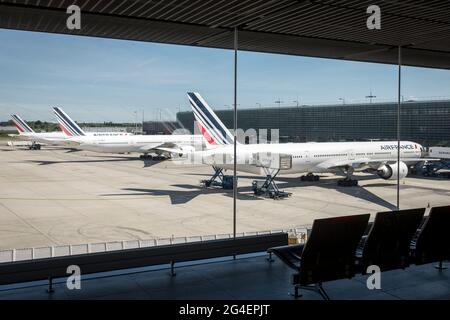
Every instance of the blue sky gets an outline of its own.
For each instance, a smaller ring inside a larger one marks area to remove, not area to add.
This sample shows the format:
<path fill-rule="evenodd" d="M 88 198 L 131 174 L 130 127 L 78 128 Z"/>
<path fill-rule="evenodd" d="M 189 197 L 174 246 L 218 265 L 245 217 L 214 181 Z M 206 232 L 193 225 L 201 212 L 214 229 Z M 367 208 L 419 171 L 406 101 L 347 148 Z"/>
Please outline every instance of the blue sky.
<path fill-rule="evenodd" d="M 161 112 L 162 119 L 173 118 L 178 109 L 189 110 L 185 92 L 193 90 L 199 91 L 214 108 L 222 109 L 229 108 L 233 100 L 233 51 L 74 36 L 26 32 L 0 29 L 0 120 L 7 120 L 10 113 L 18 113 L 28 120 L 54 120 L 50 110 L 53 105 L 63 107 L 76 121 L 134 121 L 137 110 L 140 120 L 144 109 L 146 120 L 155 120 Z M 371 89 L 379 101 L 394 100 L 397 92 L 397 70 L 395 66 L 376 64 L 247 52 L 240 52 L 238 66 L 238 107 L 274 106 L 279 98 L 286 105 L 293 105 L 298 96 L 301 104 L 339 103 L 339 98 L 345 98 L 347 103 L 364 101 Z M 421 68 L 403 67 L 403 95 L 407 98 L 450 97 L 450 71 Z"/>

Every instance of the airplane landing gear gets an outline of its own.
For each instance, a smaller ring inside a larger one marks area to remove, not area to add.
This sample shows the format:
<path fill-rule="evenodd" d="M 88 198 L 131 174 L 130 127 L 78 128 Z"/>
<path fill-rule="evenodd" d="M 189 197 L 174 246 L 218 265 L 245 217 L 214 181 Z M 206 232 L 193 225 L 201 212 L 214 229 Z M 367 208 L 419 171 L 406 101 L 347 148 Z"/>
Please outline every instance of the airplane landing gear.
<path fill-rule="evenodd" d="M 31 146 L 28 148 L 31 150 L 39 150 L 41 149 L 41 145 L 39 143 L 33 142 Z"/>
<path fill-rule="evenodd" d="M 310 182 L 319 181 L 320 177 L 317 175 L 312 174 L 314 173 L 309 173 L 300 177 L 301 181 L 308 181 Z"/>
<path fill-rule="evenodd" d="M 358 184 L 358 180 L 353 179 L 349 179 L 345 178 L 345 179 L 338 180 L 338 186 L 342 186 L 346 187 L 357 186 Z"/>
<path fill-rule="evenodd" d="M 142 160 L 147 160 L 162 161 L 170 158 L 162 155 L 155 155 L 153 156 L 149 154 L 144 154 L 139 156 L 139 158 Z"/>
<path fill-rule="evenodd" d="M 139 158 L 143 160 L 152 160 L 153 156 L 152 158 L 152 155 L 146 154 L 142 154 L 144 155 L 140 155 Z"/>
<path fill-rule="evenodd" d="M 253 191 L 256 196 L 265 196 L 274 199 L 279 199 L 289 197 L 291 193 L 280 191 L 274 180 L 280 170 L 279 169 L 271 172 L 268 168 L 264 168 L 266 174 L 266 178 L 264 181 L 260 180 L 254 180 L 252 183 L 252 187 Z"/>
<path fill-rule="evenodd" d="M 338 180 L 337 184 L 340 186 L 346 187 L 357 186 L 358 184 L 358 180 L 352 178 L 354 170 L 353 167 L 348 167 L 345 171 L 346 176 L 344 179 Z"/>

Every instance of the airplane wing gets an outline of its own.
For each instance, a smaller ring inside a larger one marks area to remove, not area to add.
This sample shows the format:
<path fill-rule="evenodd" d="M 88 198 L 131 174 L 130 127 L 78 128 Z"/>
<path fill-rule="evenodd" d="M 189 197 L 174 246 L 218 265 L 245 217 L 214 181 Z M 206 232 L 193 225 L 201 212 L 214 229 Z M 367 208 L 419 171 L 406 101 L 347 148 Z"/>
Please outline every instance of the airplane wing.
<path fill-rule="evenodd" d="M 162 144 L 149 144 L 151 143 L 144 145 L 138 148 L 143 152 L 151 152 L 152 150 L 156 150 L 158 147 L 164 145 Z"/>
<path fill-rule="evenodd" d="M 75 137 L 71 137 L 61 141 L 67 146 L 71 147 L 76 147 L 82 144 L 82 141 L 79 140 Z"/>
<path fill-rule="evenodd" d="M 158 148 L 154 148 L 154 149 L 162 151 L 166 151 L 166 152 L 179 154 L 183 154 L 187 151 L 185 151 L 180 148 L 172 148 L 160 147 L 156 147 Z"/>
<path fill-rule="evenodd" d="M 379 159 L 361 158 L 356 159 L 347 159 L 335 161 L 336 160 L 328 160 L 321 163 L 316 166 L 322 169 L 333 169 L 346 167 L 350 166 L 356 168 L 363 167 L 364 165 L 375 164 L 395 163 L 397 160 L 389 159 Z M 400 161 L 412 162 L 433 161 L 440 161 L 440 159 L 430 158 L 401 158 Z"/>
<path fill-rule="evenodd" d="M 162 144 L 150 144 L 143 147 L 141 149 L 146 152 L 150 152 L 153 150 L 157 151 L 155 150 L 163 151 L 171 153 L 178 153 L 180 154 L 186 152 L 182 150 L 182 148 L 175 144 L 171 143 L 164 143 Z"/>

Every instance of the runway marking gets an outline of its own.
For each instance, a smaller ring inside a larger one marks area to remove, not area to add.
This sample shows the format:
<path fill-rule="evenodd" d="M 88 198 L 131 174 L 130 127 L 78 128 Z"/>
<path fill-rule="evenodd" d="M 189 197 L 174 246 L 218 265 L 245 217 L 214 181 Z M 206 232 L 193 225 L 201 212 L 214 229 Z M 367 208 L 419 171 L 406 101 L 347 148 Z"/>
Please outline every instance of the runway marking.
<path fill-rule="evenodd" d="M 12 214 L 18 218 L 21 222 L 34 230 L 39 234 L 43 236 L 53 243 L 57 245 L 61 244 L 56 240 L 52 238 L 48 235 L 40 230 L 32 224 L 30 223 L 25 219 L 24 219 L 12 210 L 3 204 L 1 202 L 0 205 L 3 207 Z"/>

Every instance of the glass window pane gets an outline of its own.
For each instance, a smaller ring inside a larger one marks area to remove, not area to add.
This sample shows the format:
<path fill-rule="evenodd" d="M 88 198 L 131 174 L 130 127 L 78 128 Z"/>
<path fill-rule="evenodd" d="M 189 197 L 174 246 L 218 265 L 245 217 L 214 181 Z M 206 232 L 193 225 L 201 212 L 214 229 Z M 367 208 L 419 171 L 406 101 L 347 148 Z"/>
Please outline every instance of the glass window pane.
<path fill-rule="evenodd" d="M 2 191 L 0 202 L 0 221 L 3 229 L 0 233 L 0 249 L 44 248 L 34 252 L 40 256 L 48 253 L 48 246 L 74 245 L 55 249 L 57 255 L 173 243 L 227 236 L 233 232 L 232 192 L 217 187 L 205 188 L 200 181 L 210 178 L 214 171 L 209 164 L 184 162 L 185 152 L 189 154 L 194 131 L 192 110 L 186 93 L 192 91 L 199 92 L 215 109 L 228 110 L 233 100 L 233 55 L 231 51 L 74 36 L 14 31 L 1 29 L 0 33 L 1 59 L 0 116 L 10 133 L 18 134 L 9 115 L 18 114 L 34 131 L 65 138 L 61 146 L 51 140 L 43 142 L 34 138 L 1 136 L 6 151 L 0 151 L 0 187 Z M 33 141 L 41 144 L 40 150 L 27 150 Z M 26 249 L 17 256 L 24 258 L 31 256 L 32 250 Z M 52 107 L 61 107 L 59 113 L 53 112 Z M 201 144 L 203 139 L 200 135 L 195 138 Z M 19 128 L 25 126 L 17 119 Z M 171 135 L 175 132 L 189 135 Z M 123 136 L 127 132 L 135 136 Z M 58 121 L 64 131 L 60 131 Z"/>

